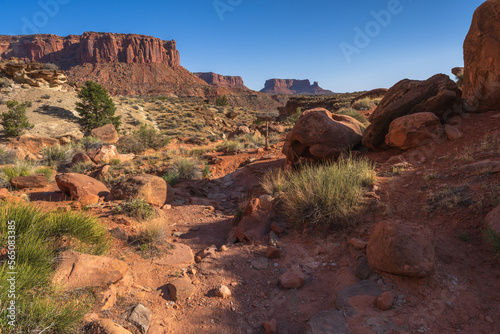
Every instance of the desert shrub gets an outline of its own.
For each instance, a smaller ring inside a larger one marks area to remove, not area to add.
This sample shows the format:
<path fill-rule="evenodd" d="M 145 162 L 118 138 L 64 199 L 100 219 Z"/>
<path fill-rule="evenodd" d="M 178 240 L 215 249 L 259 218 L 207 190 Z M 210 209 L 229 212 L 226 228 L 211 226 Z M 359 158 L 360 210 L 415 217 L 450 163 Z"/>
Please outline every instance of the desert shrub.
<path fill-rule="evenodd" d="M 26 109 L 28 105 L 26 102 L 21 104 L 14 100 L 7 102 L 8 111 L 0 115 L 1 118 L 0 123 L 4 128 L 5 136 L 10 137 L 16 137 L 21 135 L 27 130 L 33 128 L 33 125 L 30 124 L 26 115 Z"/>
<path fill-rule="evenodd" d="M 98 149 L 103 145 L 103 142 L 99 139 L 92 136 L 88 136 L 84 137 L 80 140 L 79 145 L 85 152 L 88 152 L 93 150 Z"/>
<path fill-rule="evenodd" d="M 463 185 L 453 186 L 446 185 L 445 187 L 435 190 L 429 190 L 426 195 L 426 203 L 424 210 L 429 213 L 442 210 L 451 210 L 455 209 L 459 207 L 465 208 L 469 208 L 477 202 L 472 198 L 472 193 L 467 185 Z"/>
<path fill-rule="evenodd" d="M 42 65 L 42 69 L 49 70 L 59 70 L 59 68 L 56 64 L 50 63 L 43 63 Z"/>
<path fill-rule="evenodd" d="M 241 135 L 236 137 L 235 140 L 240 142 L 244 149 L 245 148 L 255 148 L 263 146 L 265 144 L 265 140 L 264 136 L 258 137 L 252 134 L 243 134 Z"/>
<path fill-rule="evenodd" d="M 142 198 L 139 198 L 124 202 L 114 208 L 115 213 L 121 214 L 122 213 L 128 216 L 141 221 L 147 220 L 151 218 L 155 215 L 155 211 L 153 207 Z"/>
<path fill-rule="evenodd" d="M 34 174 L 39 166 L 32 162 L 25 160 L 15 160 L 14 165 L 12 166 L 7 166 L 3 167 L 0 171 L 0 178 L 4 179 L 5 181 L 9 182 L 12 178 L 20 176 L 29 176 Z"/>
<path fill-rule="evenodd" d="M 95 218 L 79 213 L 46 213 L 36 206 L 4 204 L 0 208 L 0 244 L 7 245 L 8 241 L 9 221 L 15 221 L 16 245 L 16 278 L 16 333 L 24 333 L 39 332 L 45 329 L 47 333 L 75 333 L 84 315 L 90 310 L 92 305 L 90 298 L 79 296 L 78 299 L 70 293 L 64 295 L 55 291 L 50 282 L 55 266 L 54 259 L 68 241 L 79 246 L 79 251 L 89 250 L 91 254 L 101 254 L 108 247 L 107 230 Z M 14 271 L 8 266 L 10 262 L 4 261 L 0 268 L 0 280 L 5 283 L 11 276 L 9 272 Z M 11 333 L 12 328 L 4 321 L 0 321 L 0 327 L 3 331 Z M 8 301 L 8 289 L 0 289 L 0 300 Z M 0 313 L 5 316 L 8 303 L 3 303 L 0 307 Z"/>
<path fill-rule="evenodd" d="M 166 182 L 172 186 L 173 186 L 178 183 L 178 180 L 179 176 L 177 172 L 173 170 L 170 169 L 165 172 L 165 173 L 162 177 Z"/>
<path fill-rule="evenodd" d="M 54 171 L 52 168 L 44 166 L 45 167 L 40 167 L 36 169 L 35 173 L 38 174 L 44 174 L 47 179 L 50 180 L 52 179 L 54 175 Z"/>
<path fill-rule="evenodd" d="M 87 81 L 78 94 L 78 98 L 82 101 L 76 103 L 76 110 L 80 116 L 80 122 L 84 131 L 89 131 L 95 128 L 103 126 L 107 124 L 112 124 L 118 132 L 121 122 L 119 116 L 114 116 L 115 114 L 116 108 L 105 87 L 91 81 Z"/>
<path fill-rule="evenodd" d="M 351 108 L 343 108 L 345 109 L 340 109 L 340 110 L 336 112 L 336 114 L 349 116 L 357 120 L 363 124 L 363 125 L 367 126 L 370 124 L 369 123 L 368 119 L 356 110 Z"/>
<path fill-rule="evenodd" d="M 207 164 L 205 164 L 203 169 L 202 170 L 202 174 L 203 178 L 210 178 L 211 176 L 210 166 Z"/>
<path fill-rule="evenodd" d="M 6 147 L 0 146 L 0 165 L 2 165 L 14 163 L 16 156 L 16 155 L 15 151 L 11 149 Z"/>
<path fill-rule="evenodd" d="M 372 108 L 376 106 L 375 101 L 369 98 L 364 98 L 362 99 L 357 101 L 352 104 L 352 108 L 358 110 L 363 110 L 361 111 L 373 109 Z"/>
<path fill-rule="evenodd" d="M 151 125 L 142 124 L 139 130 L 135 131 L 133 135 L 143 146 L 147 148 L 151 148 L 156 150 L 162 148 L 168 144 L 171 140 L 166 135 L 160 132 Z"/>
<path fill-rule="evenodd" d="M 280 172 L 274 171 L 264 177 L 262 185 L 272 194 L 281 193 L 281 200 L 283 211 L 290 221 L 301 227 L 309 227 L 326 226 L 338 229 L 342 229 L 348 227 L 354 223 L 362 211 L 363 205 L 363 197 L 366 191 L 366 187 L 373 185 L 375 181 L 374 165 L 366 160 L 357 160 L 350 158 L 335 163 L 331 162 L 321 165 L 306 165 L 296 172 Z"/>
<path fill-rule="evenodd" d="M 52 146 L 47 146 L 41 149 L 41 153 L 43 157 L 42 162 L 49 166 L 54 166 L 59 168 L 70 164 L 73 156 L 76 152 L 74 147 L 68 146 L 62 146 L 58 144 Z"/>
<path fill-rule="evenodd" d="M 237 152 L 242 148 L 242 146 L 240 142 L 235 140 L 226 140 L 216 146 L 216 151 L 219 152 L 223 152 L 227 154 L 233 154 Z"/>
<path fill-rule="evenodd" d="M 70 167 L 70 171 L 73 173 L 83 174 L 87 171 L 92 169 L 94 166 L 91 162 L 87 162 L 81 161 L 75 164 L 74 164 Z"/>
<path fill-rule="evenodd" d="M 143 153 L 146 149 L 146 147 L 134 136 L 124 136 L 119 139 L 119 140 L 116 145 L 118 151 L 123 154 L 127 154 L 131 153 L 135 154 L 139 154 Z"/>
<path fill-rule="evenodd" d="M 172 168 L 173 170 L 177 174 L 179 179 L 194 180 L 198 180 L 202 178 L 202 173 L 199 161 L 189 158 L 179 158 L 174 161 Z"/>
<path fill-rule="evenodd" d="M 218 96 L 216 99 L 216 105 L 219 106 L 225 106 L 229 105 L 229 102 L 226 95 L 221 96 L 223 97 Z"/>
<path fill-rule="evenodd" d="M 302 109 L 301 107 L 297 107 L 295 112 L 293 114 L 286 118 L 285 123 L 286 123 L 291 126 L 295 125 L 298 120 L 302 114 Z"/>
<path fill-rule="evenodd" d="M 159 222 L 151 222 L 143 225 L 139 228 L 139 233 L 134 238 L 133 242 L 142 245 L 146 245 L 149 249 L 160 246 L 161 244 L 165 243 L 168 233 L 168 229 L 165 223 Z"/>
<path fill-rule="evenodd" d="M 48 94 L 45 94 L 40 97 L 43 99 L 49 99 L 52 97 Z"/>

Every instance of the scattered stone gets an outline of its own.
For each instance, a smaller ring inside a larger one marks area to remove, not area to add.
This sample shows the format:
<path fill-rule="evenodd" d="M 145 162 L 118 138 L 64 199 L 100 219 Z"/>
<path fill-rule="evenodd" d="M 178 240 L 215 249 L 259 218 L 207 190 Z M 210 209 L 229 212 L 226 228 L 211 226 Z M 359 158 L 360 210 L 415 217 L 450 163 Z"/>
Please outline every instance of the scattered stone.
<path fill-rule="evenodd" d="M 263 322 L 263 326 L 266 334 L 276 334 L 277 332 L 277 322 L 275 319 L 271 319 L 273 320 Z"/>
<path fill-rule="evenodd" d="M 90 177 L 82 174 L 72 173 L 60 173 L 55 176 L 55 180 L 60 190 L 64 193 L 71 196 L 75 199 L 88 195 L 96 195 L 99 197 L 105 197 L 110 194 L 110 193 L 106 186 L 101 182 Z"/>
<path fill-rule="evenodd" d="M 273 246 L 268 246 L 266 250 L 266 257 L 269 259 L 277 259 L 281 257 L 281 253 L 282 253 L 280 249 Z"/>
<path fill-rule="evenodd" d="M 392 306 L 394 301 L 394 295 L 389 291 L 387 291 L 383 293 L 377 298 L 377 307 L 382 310 L 385 311 L 386 311 L 393 307 Z"/>
<path fill-rule="evenodd" d="M 110 319 L 101 319 L 94 321 L 88 325 L 88 332 L 94 334 L 132 334 L 132 333 L 121 326 L 117 324 Z"/>
<path fill-rule="evenodd" d="M 488 214 L 485 219 L 487 227 L 488 226 L 494 232 L 500 235 L 500 206 L 497 206 L 496 208 L 489 213 Z"/>
<path fill-rule="evenodd" d="M 123 261 L 112 258 L 83 254 L 73 251 L 65 251 L 58 258 L 59 262 L 55 273 L 52 280 L 53 284 L 67 291 L 87 287 L 97 287 L 115 283 L 122 279 L 127 271 L 129 270 L 129 266 Z"/>
<path fill-rule="evenodd" d="M 370 268 L 368 264 L 367 258 L 365 256 L 361 256 L 361 257 L 357 259 L 356 264 L 355 276 L 361 280 L 365 280 L 369 278 L 372 274 L 372 270 Z"/>
<path fill-rule="evenodd" d="M 185 277 L 181 277 L 174 280 L 168 284 L 168 289 L 171 297 L 173 301 L 182 301 L 187 299 L 191 297 L 194 293 L 196 289 L 189 279 Z"/>
<path fill-rule="evenodd" d="M 124 242 L 128 242 L 129 237 L 128 232 L 124 229 L 120 227 L 117 227 L 110 230 L 110 234 L 115 238 Z"/>
<path fill-rule="evenodd" d="M 305 284 L 305 276 L 303 272 L 297 271 L 292 271 L 285 273 L 280 276 L 280 282 L 283 288 L 288 289 L 297 289 L 301 287 Z"/>
<path fill-rule="evenodd" d="M 33 188 L 42 188 L 46 186 L 48 182 L 47 177 L 43 174 L 35 174 L 37 175 L 26 176 L 22 176 L 14 177 L 10 180 L 10 184 L 15 187 L 20 189 Z"/>
<path fill-rule="evenodd" d="M 430 276 L 433 273 L 435 265 L 434 234 L 428 227 L 396 220 L 394 221 L 385 221 L 377 224 L 368 243 L 367 250 L 367 257 L 369 266 L 372 270 L 407 276 L 424 277 Z"/>
<path fill-rule="evenodd" d="M 133 310 L 129 316 L 128 319 L 131 323 L 138 327 L 143 334 L 147 333 L 148 330 L 150 325 L 151 319 L 151 311 L 147 308 L 141 304 L 138 304 Z"/>
<path fill-rule="evenodd" d="M 91 131 L 91 136 L 100 139 L 103 143 L 108 144 L 114 144 L 119 141 L 117 140 L 119 139 L 118 134 L 116 130 L 113 125 L 114 124 L 108 124 L 92 130 Z"/>
<path fill-rule="evenodd" d="M 226 299 L 231 297 L 231 293 L 230 289 L 226 286 L 224 285 L 222 285 L 215 289 L 215 294 L 216 296 L 221 298 Z"/>
<path fill-rule="evenodd" d="M 150 204 L 158 207 L 162 207 L 165 204 L 171 203 L 173 199 L 173 189 L 160 177 L 148 174 L 143 175 L 137 175 L 129 178 L 113 187 L 111 191 L 116 199 L 125 200 L 131 200 L 135 198 L 141 198 Z"/>
<path fill-rule="evenodd" d="M 256 269 L 259 270 L 264 270 L 268 268 L 269 264 L 269 262 L 267 258 L 258 258 L 256 259 L 252 259 L 251 262 L 251 266 Z"/>
<path fill-rule="evenodd" d="M 356 238 L 353 238 L 349 239 L 348 243 L 356 249 L 359 250 L 364 250 L 367 246 L 368 243 L 360 239 Z"/>
<path fill-rule="evenodd" d="M 294 127 L 287 135 L 282 151 L 286 156 L 286 166 L 291 166 L 298 162 L 301 157 L 305 157 L 320 160 L 338 159 L 341 154 L 351 148 L 359 145 L 362 139 L 364 127 L 360 122 L 349 116 L 333 114 L 325 108 L 317 108 L 304 111 Z"/>
<path fill-rule="evenodd" d="M 400 117 L 391 122 L 389 128 L 388 132 L 385 138 L 385 143 L 390 146 L 399 148 L 405 150 L 415 148 L 427 144 L 429 140 L 439 140 L 442 131 L 439 118 L 434 114 L 430 112 L 422 112 Z"/>
<path fill-rule="evenodd" d="M 460 130 L 454 126 L 450 125 L 451 124 L 446 124 L 444 128 L 445 133 L 447 137 L 447 139 L 452 141 L 457 140 L 462 137 L 462 134 Z"/>
<path fill-rule="evenodd" d="M 323 311 L 318 313 L 310 319 L 307 325 L 307 334 L 350 334 L 352 333 L 346 321 L 342 312 L 338 310 L 331 310 L 329 311 Z"/>

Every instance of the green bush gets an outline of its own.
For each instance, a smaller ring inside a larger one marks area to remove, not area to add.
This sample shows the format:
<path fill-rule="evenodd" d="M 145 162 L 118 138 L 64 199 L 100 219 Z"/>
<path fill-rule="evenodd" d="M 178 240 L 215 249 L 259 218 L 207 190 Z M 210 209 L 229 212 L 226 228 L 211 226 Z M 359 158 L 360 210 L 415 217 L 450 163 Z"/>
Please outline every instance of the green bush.
<path fill-rule="evenodd" d="M 295 172 L 280 172 L 274 171 L 263 177 L 262 186 L 271 194 L 281 194 L 280 199 L 283 207 L 283 211 L 290 221 L 301 227 L 308 227 L 327 226 L 339 229 L 347 228 L 355 222 L 363 208 L 363 197 L 366 191 L 366 187 L 372 185 L 375 181 L 374 165 L 366 160 L 357 160 L 350 158 L 334 163 L 330 162 L 322 165 L 307 165 Z"/>
<path fill-rule="evenodd" d="M 238 152 L 242 147 L 241 143 L 239 141 L 233 140 L 226 140 L 216 146 L 216 151 L 219 152 L 223 152 L 227 154 L 233 154 Z"/>
<path fill-rule="evenodd" d="M 41 149 L 41 153 L 43 157 L 43 163 L 49 166 L 54 166 L 59 168 L 65 166 L 70 165 L 72 158 L 76 152 L 74 148 L 69 146 L 62 146 L 58 144 L 52 146 L 47 146 Z"/>
<path fill-rule="evenodd" d="M 115 213 L 119 214 L 123 214 L 141 221 L 147 220 L 151 218 L 155 215 L 155 211 L 153 207 L 143 199 L 138 198 L 130 201 L 124 202 L 114 208 Z"/>
<path fill-rule="evenodd" d="M 172 170 L 167 170 L 163 176 L 162 177 L 166 182 L 172 186 L 173 186 L 178 183 L 178 180 L 179 176 L 176 171 Z"/>
<path fill-rule="evenodd" d="M 102 86 L 92 81 L 87 81 L 78 94 L 78 98 L 82 101 L 76 103 L 76 110 L 80 116 L 80 122 L 84 130 L 88 132 L 93 129 L 109 124 L 112 124 L 118 132 L 121 122 L 119 116 L 114 116 L 115 114 L 116 108 L 106 89 Z"/>
<path fill-rule="evenodd" d="M 352 104 L 352 108 L 358 110 L 368 110 L 372 109 L 376 105 L 375 101 L 369 98 L 365 98 L 355 102 Z"/>
<path fill-rule="evenodd" d="M 229 105 L 229 102 L 226 95 L 221 96 L 223 97 L 218 96 L 216 99 L 216 105 L 219 106 L 225 106 Z"/>
<path fill-rule="evenodd" d="M 143 153 L 146 149 L 146 147 L 134 136 L 124 136 L 119 139 L 119 140 L 116 145 L 118 151 L 123 154 L 127 154 L 131 153 L 135 154 L 139 154 Z"/>
<path fill-rule="evenodd" d="M 0 266 L 0 282 L 7 282 L 11 271 L 16 271 L 16 326 L 15 333 L 38 333 L 42 331 L 49 333 L 75 333 L 83 317 L 92 307 L 90 298 L 72 296 L 72 292 L 64 294 L 56 292 L 50 283 L 54 270 L 55 264 L 54 260 L 57 256 L 58 252 L 64 249 L 64 245 L 75 244 L 79 246 L 79 251 L 87 250 L 92 254 L 101 254 L 108 248 L 107 230 L 95 218 L 79 213 L 46 213 L 36 206 L 4 204 L 0 206 L 0 244 L 7 245 L 8 241 L 9 221 L 15 221 L 16 249 L 16 270 L 11 269 L 7 260 Z M 0 313 L 2 317 L 0 328 L 7 333 L 12 333 L 12 328 L 4 321 L 9 303 L 5 302 L 0 305 Z M 0 289 L 0 300 L 8 301 L 8 289 Z"/>
<path fill-rule="evenodd" d="M 165 134 L 161 133 L 152 126 L 144 124 L 138 129 L 140 130 L 135 131 L 133 135 L 143 146 L 147 148 L 151 148 L 156 150 L 164 147 L 169 144 L 170 140 Z"/>
<path fill-rule="evenodd" d="M 81 161 L 75 164 L 74 164 L 70 167 L 70 171 L 73 173 L 83 174 L 87 171 L 92 169 L 94 166 L 91 162 L 87 162 Z"/>
<path fill-rule="evenodd" d="M 54 175 L 54 171 L 52 168 L 48 167 L 40 167 L 36 169 L 35 173 L 38 174 L 44 174 L 48 181 L 52 179 Z"/>
<path fill-rule="evenodd" d="M 297 107 L 295 112 L 287 118 L 286 117 L 285 123 L 286 123 L 291 126 L 295 125 L 298 120 L 302 114 L 302 109 L 301 107 Z"/>
<path fill-rule="evenodd" d="M 12 178 L 20 176 L 29 176 L 34 174 L 39 166 L 32 162 L 25 160 L 15 160 L 14 165 L 12 166 L 7 166 L 3 167 L 0 171 L 0 178 L 4 179 L 5 181 L 9 182 Z"/>
<path fill-rule="evenodd" d="M 202 178 L 202 172 L 199 161 L 194 159 L 186 158 L 179 158 L 174 161 L 172 168 L 174 172 L 178 175 L 178 178 L 188 180 L 198 180 Z"/>
<path fill-rule="evenodd" d="M 147 245 L 147 248 L 151 249 L 159 246 L 165 242 L 168 234 L 168 229 L 165 223 L 153 222 L 155 223 L 147 223 L 143 225 L 139 228 L 139 234 L 134 238 L 133 243 L 136 243 L 142 246 Z"/>
<path fill-rule="evenodd" d="M 99 139 L 91 136 L 88 136 L 84 137 L 80 140 L 79 145 L 85 152 L 88 152 L 93 150 L 98 149 L 103 145 L 103 142 Z"/>
<path fill-rule="evenodd" d="M 4 128 L 5 136 L 10 137 L 16 137 L 21 135 L 27 130 L 33 128 L 33 125 L 30 124 L 26 115 L 26 109 L 28 105 L 26 102 L 21 104 L 14 100 L 7 102 L 8 111 L 0 115 L 1 118 L 0 123 Z"/>

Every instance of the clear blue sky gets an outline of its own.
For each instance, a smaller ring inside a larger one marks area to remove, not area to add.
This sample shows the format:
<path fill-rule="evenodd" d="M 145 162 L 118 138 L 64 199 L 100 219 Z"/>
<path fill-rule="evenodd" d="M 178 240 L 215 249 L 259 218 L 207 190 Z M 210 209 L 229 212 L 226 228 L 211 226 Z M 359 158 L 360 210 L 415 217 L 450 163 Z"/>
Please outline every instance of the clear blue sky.
<path fill-rule="evenodd" d="M 63 36 L 90 31 L 145 34 L 165 39 L 175 39 L 181 56 L 181 64 L 191 72 L 210 71 L 227 75 L 241 75 L 248 87 L 257 90 L 262 89 L 267 78 L 307 79 L 319 82 L 321 87 L 338 92 L 365 90 L 381 87 L 389 87 L 403 78 L 425 79 L 437 73 L 449 74 L 452 67 L 463 66 L 462 46 L 474 12 L 483 0 L 308 0 L 166 0 L 122 1 L 72 0 L 1 0 L 0 5 L 0 34 L 49 33 Z M 381 15 L 378 24 L 371 12 L 379 13 L 383 10 L 391 16 Z M 366 33 L 370 34 L 355 41 L 356 31 Z"/>

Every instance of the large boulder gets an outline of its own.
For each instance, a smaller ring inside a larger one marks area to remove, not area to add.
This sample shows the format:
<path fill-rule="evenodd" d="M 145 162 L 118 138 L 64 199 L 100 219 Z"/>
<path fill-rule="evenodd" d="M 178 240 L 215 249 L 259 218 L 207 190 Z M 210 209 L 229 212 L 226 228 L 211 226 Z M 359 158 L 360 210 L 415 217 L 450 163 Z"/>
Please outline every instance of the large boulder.
<path fill-rule="evenodd" d="M 409 115 L 398 118 L 391 122 L 388 133 L 385 138 L 385 143 L 390 146 L 396 147 L 404 150 L 419 147 L 426 143 L 429 139 L 432 140 L 438 139 L 443 133 L 439 118 L 435 114 L 428 112 L 422 112 Z"/>
<path fill-rule="evenodd" d="M 318 108 L 305 111 L 301 116 L 292 130 L 288 134 L 282 152 L 286 155 L 287 165 L 297 163 L 300 157 L 311 158 L 317 160 L 337 159 L 341 154 L 351 148 L 358 146 L 361 142 L 364 127 L 360 122 L 349 116 L 339 115 L 334 114 L 323 108 Z"/>
<path fill-rule="evenodd" d="M 423 81 L 405 79 L 390 88 L 369 119 L 371 124 L 366 130 L 363 137 L 363 145 L 372 150 L 382 150 L 388 148 L 385 143 L 385 138 L 389 130 L 390 124 L 397 118 L 415 113 L 428 112 L 435 114 L 441 121 L 446 122 L 461 112 L 461 93 L 455 82 L 450 79 L 447 75 L 439 74 Z"/>
<path fill-rule="evenodd" d="M 55 273 L 52 279 L 53 284 L 66 291 L 88 287 L 98 287 L 115 283 L 121 280 L 129 269 L 129 266 L 123 261 L 112 258 L 83 254 L 73 251 L 67 251 L 59 255 L 59 262 Z"/>
<path fill-rule="evenodd" d="M 124 181 L 118 184 L 112 188 L 112 193 L 116 199 L 127 200 L 131 200 L 137 198 L 141 198 L 150 204 L 155 206 L 160 207 L 173 201 L 173 189 L 162 178 L 152 175 L 147 174 L 145 175 L 139 175 L 131 177 Z"/>
<path fill-rule="evenodd" d="M 374 271 L 384 272 L 399 275 L 418 277 L 425 277 L 429 276 L 433 273 L 435 265 L 434 236 L 433 232 L 428 228 L 424 226 L 398 221 L 385 221 L 378 224 L 375 228 L 368 243 L 367 250 L 367 258 L 370 268 Z"/>
<path fill-rule="evenodd" d="M 119 138 L 118 134 L 113 124 L 108 124 L 101 127 L 93 129 L 90 134 L 94 137 L 100 139 L 103 143 L 108 144 L 113 144 L 117 142 L 118 142 Z"/>
<path fill-rule="evenodd" d="M 474 14 L 471 26 L 464 43 L 464 76 L 462 88 L 463 92 L 463 96 L 469 106 L 468 111 L 475 112 L 480 112 L 500 109 L 500 57 L 498 56 L 500 52 L 500 0 L 488 0 L 478 7 Z"/>
<path fill-rule="evenodd" d="M 97 180 L 91 177 L 82 174 L 72 173 L 61 173 L 56 175 L 55 180 L 60 190 L 68 195 L 72 196 L 74 199 L 78 199 L 83 198 L 89 195 L 96 195 L 100 197 L 104 197 L 109 196 L 110 192 L 104 184 Z"/>

